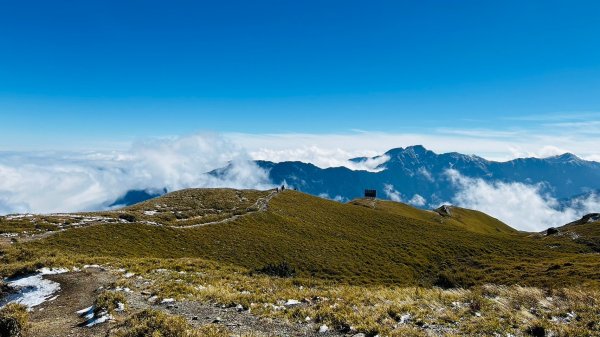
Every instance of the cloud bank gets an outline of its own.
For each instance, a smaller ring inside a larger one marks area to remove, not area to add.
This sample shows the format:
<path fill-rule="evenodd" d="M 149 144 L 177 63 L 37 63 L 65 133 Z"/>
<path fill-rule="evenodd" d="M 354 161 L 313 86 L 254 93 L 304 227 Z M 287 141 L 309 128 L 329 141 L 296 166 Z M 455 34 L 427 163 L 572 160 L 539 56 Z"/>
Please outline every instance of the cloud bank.
<path fill-rule="evenodd" d="M 571 152 L 586 160 L 600 160 L 597 143 L 597 136 L 582 135 L 582 130 L 576 129 L 567 134 L 561 132 L 564 128 L 553 129 L 548 133 L 538 133 L 531 130 L 498 131 L 490 130 L 454 129 L 444 128 L 420 132 L 393 133 L 370 131 L 356 131 L 344 133 L 311 134 L 305 133 L 256 134 L 240 133 L 229 133 L 224 135 L 233 142 L 247 149 L 250 156 L 256 160 L 281 161 L 298 161 L 309 162 L 321 168 L 344 166 L 351 168 L 372 170 L 377 166 L 356 167 L 347 159 L 357 157 L 371 157 L 379 155 L 392 148 L 403 147 L 420 144 L 438 153 L 455 152 L 478 155 L 489 160 L 503 161 L 525 157 L 536 157 L 541 158 Z"/>
<path fill-rule="evenodd" d="M 95 210 L 105 208 L 110 203 L 131 189 L 160 189 L 167 188 L 169 191 L 192 187 L 221 187 L 266 189 L 272 187 L 268 179 L 268 174 L 253 163 L 242 148 L 216 135 L 197 135 L 193 136 L 150 140 L 133 144 L 129 151 L 111 152 L 62 153 L 45 152 L 41 153 L 0 153 L 0 214 L 32 212 L 44 213 Z M 230 162 L 232 166 L 227 175 L 219 178 L 205 173 L 226 165 Z"/>
<path fill-rule="evenodd" d="M 521 183 L 489 182 L 483 180 L 463 176 L 458 171 L 451 169 L 446 172 L 451 182 L 458 190 L 453 199 L 453 203 L 458 206 L 478 210 L 497 218 L 511 226 L 520 230 L 531 231 L 541 231 L 549 227 L 557 227 L 573 221 L 588 213 L 597 212 L 600 208 L 600 196 L 593 194 L 574 199 L 567 205 L 562 205 L 555 199 L 544 193 L 542 185 L 530 185 Z"/>
<path fill-rule="evenodd" d="M 414 194 L 411 198 L 405 198 L 400 192 L 396 190 L 392 184 L 384 184 L 384 192 L 387 198 L 393 201 L 407 203 L 414 206 L 419 207 L 425 206 L 427 200 L 422 196 L 418 194 Z"/>
<path fill-rule="evenodd" d="M 350 150 L 342 150 L 344 142 L 351 145 L 349 135 L 330 138 L 326 150 L 307 141 L 323 140 L 309 135 L 296 139 L 281 136 L 267 135 L 258 142 L 252 137 L 245 143 L 227 136 L 211 134 L 145 140 L 134 143 L 128 150 L 118 151 L 59 152 L 0 152 L 0 214 L 33 212 L 41 213 L 95 210 L 106 208 L 112 202 L 132 189 L 175 190 L 192 187 L 220 187 L 265 189 L 273 187 L 268 178 L 268 174 L 251 160 L 260 159 L 279 161 L 294 159 L 310 162 L 322 167 L 344 166 L 354 169 L 374 171 L 389 159 L 385 156 L 363 161 L 349 161 L 348 158 L 377 155 L 377 151 L 367 151 L 349 146 Z M 544 193 L 544 186 L 518 183 L 491 182 L 462 176 L 458 171 L 450 170 L 446 173 L 457 192 L 451 202 L 459 206 L 481 210 L 521 230 L 539 231 L 552 226 L 559 226 L 579 218 L 583 215 L 600 210 L 600 196 L 590 195 L 574 200 L 568 205 L 562 205 L 555 199 Z M 421 207 L 429 206 L 427 196 L 415 195 L 403 195 L 391 185 L 386 185 L 383 190 L 387 198 Z M 216 177 L 205 173 L 225 165 L 232 163 L 225 176 Z M 365 146 L 381 140 L 386 135 L 364 135 Z M 540 154 L 555 154 L 563 151 L 557 147 L 541 148 Z M 252 147 L 265 140 L 272 141 L 273 149 Z M 421 169 L 418 173 L 432 181 L 431 173 Z M 321 195 L 332 200 L 344 201 L 340 196 Z M 291 146 L 303 140 L 307 145 L 299 148 Z M 405 142 L 415 144 L 408 137 Z"/>

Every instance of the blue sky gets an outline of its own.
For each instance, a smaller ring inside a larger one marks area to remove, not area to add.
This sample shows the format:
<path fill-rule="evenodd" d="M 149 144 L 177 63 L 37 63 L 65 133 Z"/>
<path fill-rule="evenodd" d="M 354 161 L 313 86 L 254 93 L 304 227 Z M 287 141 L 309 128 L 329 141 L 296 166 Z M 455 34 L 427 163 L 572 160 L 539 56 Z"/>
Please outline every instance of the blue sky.
<path fill-rule="evenodd" d="M 600 3 L 594 1 L 215 1 L 17 1 L 4 4 L 0 16 L 0 150 L 119 149 L 135 139 L 211 132 L 237 135 L 240 144 L 267 134 L 310 135 L 314 146 L 326 146 L 328 135 L 358 135 L 361 140 L 365 131 L 386 135 L 388 142 L 380 148 L 410 145 L 411 139 L 402 144 L 393 143 L 395 138 L 408 133 L 431 147 L 446 150 L 445 144 L 455 144 L 454 150 L 482 154 L 509 153 L 512 145 L 525 155 L 544 147 L 557 147 L 596 159 L 593 144 L 599 135 L 594 128 L 600 126 Z M 502 139 L 503 145 L 487 150 L 468 146 L 470 138 Z M 267 137 L 253 147 L 260 150 L 277 141 Z M 457 143 L 448 143 L 445 137 L 456 137 Z M 350 150 L 360 149 L 360 144 L 353 144 Z M 535 135 L 535 142 L 522 135 Z M 302 146 L 288 141 L 285 146 Z"/>

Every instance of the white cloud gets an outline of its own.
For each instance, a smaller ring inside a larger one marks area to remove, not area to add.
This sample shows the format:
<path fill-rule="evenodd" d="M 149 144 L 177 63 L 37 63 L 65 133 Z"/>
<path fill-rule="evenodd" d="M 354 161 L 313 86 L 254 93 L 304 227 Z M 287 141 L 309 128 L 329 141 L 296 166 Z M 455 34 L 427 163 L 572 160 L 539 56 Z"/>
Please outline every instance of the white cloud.
<path fill-rule="evenodd" d="M 527 158 L 531 157 L 540 158 L 545 158 L 560 155 L 570 151 L 554 146 L 548 145 L 540 148 L 536 150 L 529 151 L 516 148 L 510 148 L 513 158 Z"/>
<path fill-rule="evenodd" d="M 424 167 L 420 167 L 418 170 L 419 175 L 420 174 L 428 180 L 428 181 L 433 182 L 434 182 L 434 179 L 430 172 Z"/>
<path fill-rule="evenodd" d="M 593 195 L 576 200 L 570 205 L 561 208 L 557 200 L 543 193 L 541 185 L 531 185 L 520 183 L 488 182 L 481 179 L 476 179 L 463 176 L 457 170 L 448 170 L 447 174 L 450 180 L 458 189 L 453 201 L 457 206 L 478 210 L 497 218 L 515 228 L 527 231 L 541 231 L 549 227 L 561 226 L 575 220 L 588 213 L 600 211 L 600 197 Z"/>
<path fill-rule="evenodd" d="M 478 133 L 476 139 L 467 135 L 435 134 L 399 134 L 375 132 L 355 132 L 344 134 L 248 134 L 202 135 L 157 139 L 134 143 L 128 150 L 117 151 L 59 152 L 0 153 L 0 214 L 11 212 L 46 212 L 90 210 L 102 207 L 131 189 L 164 189 L 174 190 L 187 187 L 208 187 L 223 186 L 239 188 L 269 188 L 268 175 L 249 160 L 260 159 L 275 161 L 300 160 L 322 167 L 344 166 L 354 169 L 375 170 L 389 159 L 385 156 L 354 163 L 347 159 L 355 157 L 375 157 L 392 148 L 421 144 L 439 153 L 456 151 L 468 154 L 474 153 L 490 159 L 501 157 L 507 159 L 519 156 L 546 156 L 559 154 L 568 150 L 590 160 L 600 160 L 597 150 L 597 140 L 592 138 L 584 139 L 560 134 L 553 136 L 521 134 L 513 139 L 500 137 L 486 138 Z M 580 204 L 558 212 L 556 201 L 543 195 L 539 187 L 521 184 L 487 183 L 458 176 L 452 181 L 462 188 L 455 201 L 466 207 L 475 208 L 491 214 L 521 229 L 542 229 L 551 225 L 559 225 L 577 218 L 581 212 L 575 211 L 577 207 L 591 210 L 596 203 L 591 199 L 582 200 Z M 234 164 L 226 176 L 219 179 L 203 173 L 224 166 L 230 161 Z M 400 201 L 407 199 L 391 185 L 385 185 L 384 192 L 390 200 Z M 419 207 L 423 201 L 416 194 L 408 202 Z M 431 180 L 431 173 L 421 169 L 418 173 Z M 529 213 L 529 207 L 537 211 Z"/>
<path fill-rule="evenodd" d="M 340 202 L 347 202 L 348 200 L 348 199 L 339 195 L 334 196 L 336 197 L 332 197 L 327 193 L 322 193 L 318 195 L 321 198 L 335 201 Z"/>
<path fill-rule="evenodd" d="M 390 160 L 389 156 L 384 154 L 384 155 L 377 156 L 368 158 L 368 157 L 362 160 L 358 161 L 347 161 L 347 164 L 343 165 L 353 170 L 362 170 L 372 172 L 378 172 L 384 170 L 385 166 L 381 166 Z"/>
<path fill-rule="evenodd" d="M 62 153 L 0 153 L 0 213 L 23 212 L 57 212 L 90 210 L 104 208 L 107 202 L 113 201 L 130 189 L 145 189 L 149 188 L 174 190 L 190 187 L 225 187 L 266 189 L 272 187 L 268 181 L 268 174 L 253 163 L 243 149 L 216 135 L 198 135 L 193 136 L 165 139 L 157 139 L 134 144 L 129 151 L 114 152 Z M 204 173 L 217 168 L 225 166 L 229 162 L 233 163 L 225 177 L 218 178 Z"/>
<path fill-rule="evenodd" d="M 289 161 L 301 161 L 306 163 L 310 163 L 321 168 L 338 167 L 344 166 L 354 170 L 364 170 L 374 172 L 378 171 L 377 167 L 389 160 L 389 156 L 380 156 L 376 158 L 370 158 L 380 155 L 375 151 L 360 151 L 352 150 L 348 151 L 335 147 L 323 147 L 315 145 L 298 147 L 290 146 L 290 148 L 278 148 L 279 140 L 274 140 L 273 144 L 266 144 L 262 145 L 257 149 L 252 149 L 251 145 L 242 140 L 237 139 L 238 144 L 250 145 L 249 155 L 256 160 L 264 160 L 276 162 Z M 350 161 L 349 158 L 368 156 L 364 161 L 356 162 Z M 270 149 L 265 146 L 272 146 Z"/>
<path fill-rule="evenodd" d="M 591 155 L 585 156 L 582 158 L 589 161 L 593 161 L 600 162 L 600 154 L 595 154 L 597 155 Z"/>
<path fill-rule="evenodd" d="M 388 199 L 397 202 L 405 202 L 402 194 L 394 188 L 393 184 L 384 184 L 384 192 Z M 423 207 L 426 203 L 426 199 L 418 194 L 414 194 L 412 198 L 405 203 L 407 203 L 417 207 Z"/>
<path fill-rule="evenodd" d="M 380 155 L 393 148 L 410 146 L 419 144 L 438 153 L 455 152 L 478 155 L 489 160 L 505 161 L 520 157 L 543 157 L 570 152 L 587 159 L 600 157 L 596 138 L 574 132 L 561 131 L 561 127 L 549 132 L 537 132 L 530 130 L 515 130 L 490 132 L 487 136 L 485 131 L 464 129 L 447 129 L 427 131 L 416 133 L 356 132 L 320 134 L 294 133 L 266 134 L 231 133 L 224 135 L 234 143 L 244 147 L 252 158 L 277 162 L 293 160 L 313 163 L 321 168 L 339 166 L 351 167 L 347 159 L 355 157 L 371 157 Z"/>
<path fill-rule="evenodd" d="M 420 195 L 419 194 L 415 194 L 408 202 L 410 204 L 419 207 L 424 206 L 426 203 L 426 199 Z"/>
<path fill-rule="evenodd" d="M 384 192 L 385 194 L 390 200 L 398 202 L 402 202 L 402 195 L 396 190 L 392 184 L 385 184 L 384 187 Z"/>

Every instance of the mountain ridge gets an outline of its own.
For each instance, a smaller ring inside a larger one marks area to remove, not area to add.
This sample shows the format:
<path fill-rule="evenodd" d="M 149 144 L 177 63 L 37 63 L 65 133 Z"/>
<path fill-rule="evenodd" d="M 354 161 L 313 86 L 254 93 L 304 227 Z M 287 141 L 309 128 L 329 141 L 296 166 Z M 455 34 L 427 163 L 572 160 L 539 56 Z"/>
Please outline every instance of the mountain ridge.
<path fill-rule="evenodd" d="M 259 166 L 268 171 L 270 180 L 276 184 L 286 183 L 301 190 L 314 195 L 340 196 L 345 200 L 351 200 L 361 196 L 364 188 L 376 189 L 379 197 L 391 199 L 385 192 L 385 185 L 391 185 L 408 199 L 417 194 L 427 200 L 427 207 L 437 206 L 453 199 L 457 189 L 451 186 L 447 174 L 447 170 L 455 170 L 464 176 L 488 181 L 517 182 L 532 185 L 540 184 L 546 193 L 557 199 L 567 198 L 600 188 L 600 163 L 584 160 L 570 153 L 544 158 L 519 158 L 504 162 L 493 161 L 474 155 L 467 155 L 454 152 L 438 154 L 419 145 L 402 148 L 395 148 L 375 157 L 357 157 L 349 160 L 358 163 L 386 156 L 390 159 L 374 168 L 374 172 L 363 170 L 353 170 L 347 167 L 320 168 L 311 163 L 293 162 L 285 162 L 255 161 Z M 211 173 L 218 174 L 219 170 Z"/>
<path fill-rule="evenodd" d="M 404 148 L 400 147 L 391 149 L 380 155 L 372 157 L 359 157 L 348 159 L 355 164 L 370 161 L 380 162 L 384 156 L 388 159 L 369 170 L 358 170 L 343 166 L 322 168 L 310 163 L 295 161 L 274 162 L 263 160 L 254 161 L 258 167 L 266 171 L 270 182 L 275 186 L 285 185 L 313 195 L 343 201 L 348 201 L 362 197 L 365 189 L 376 189 L 378 198 L 408 202 L 426 209 L 435 208 L 445 203 L 454 203 L 457 194 L 463 186 L 458 186 L 449 173 L 457 173 L 466 178 L 479 179 L 489 183 L 519 183 L 531 186 L 544 195 L 558 200 L 558 209 L 572 207 L 578 199 L 598 194 L 600 190 L 600 163 L 584 160 L 570 153 L 542 158 L 518 158 L 507 161 L 491 161 L 476 155 L 467 155 L 455 152 L 437 154 L 421 145 L 412 145 Z M 208 172 L 212 176 L 226 178 L 231 164 Z M 148 197 L 157 195 L 155 189 L 146 193 Z M 119 200 L 128 200 L 127 196 L 122 196 Z M 122 203 L 127 206 L 133 203 Z M 135 201 L 143 201 L 136 197 Z"/>
<path fill-rule="evenodd" d="M 59 251 L 106 258 L 202 258 L 236 265 L 253 270 L 285 261 L 294 266 L 300 275 L 357 284 L 396 284 L 411 285 L 468 286 L 485 283 L 546 285 L 575 284 L 579 281 L 570 271 L 586 272 L 591 281 L 595 272 L 580 268 L 589 263 L 597 263 L 592 246 L 562 237 L 520 232 L 484 213 L 452 206 L 444 213 L 422 210 L 405 204 L 377 199 L 361 198 L 348 203 L 339 203 L 296 191 L 267 191 L 220 189 L 188 189 L 175 192 L 126 208 L 92 214 L 100 219 L 109 219 L 100 224 L 59 231 L 43 240 L 32 242 L 30 248 L 45 252 Z M 576 259 L 582 263 L 548 275 L 549 266 Z M 271 194 L 267 207 L 254 209 L 252 205 Z M 525 259 L 529 260 L 527 269 L 517 268 Z"/>

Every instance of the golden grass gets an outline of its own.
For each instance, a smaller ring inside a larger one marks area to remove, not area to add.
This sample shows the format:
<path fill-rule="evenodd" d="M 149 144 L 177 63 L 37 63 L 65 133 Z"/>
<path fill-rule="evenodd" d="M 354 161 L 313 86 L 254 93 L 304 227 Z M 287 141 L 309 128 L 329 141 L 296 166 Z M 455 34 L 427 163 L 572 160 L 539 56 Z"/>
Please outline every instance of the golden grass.
<path fill-rule="evenodd" d="M 300 324 L 309 317 L 310 321 L 324 324 L 341 331 L 353 331 L 386 336 L 419 335 L 427 331 L 436 331 L 459 336 L 506 334 L 520 335 L 533 326 L 543 324 L 547 330 L 562 336 L 573 335 L 592 336 L 600 332 L 596 321 L 600 311 L 600 290 L 581 287 L 553 289 L 542 289 L 532 287 L 485 285 L 467 289 L 451 289 L 391 286 L 357 286 L 340 284 L 317 279 L 293 278 L 279 278 L 253 274 L 243 269 L 221 265 L 215 266 L 212 262 L 190 259 L 162 260 L 134 261 L 122 266 L 151 281 L 150 292 L 160 297 L 214 303 L 233 307 L 240 304 L 255 315 L 284 318 Z M 289 298 L 303 302 L 297 306 L 286 307 L 285 303 Z"/>
<path fill-rule="evenodd" d="M 29 315 L 26 307 L 20 304 L 11 303 L 7 305 L 0 309 L 0 336 L 5 337 L 17 337 L 26 336 L 28 325 Z"/>
<path fill-rule="evenodd" d="M 230 306 L 241 305 L 256 315 L 284 318 L 301 325 L 306 319 L 344 331 L 386 336 L 418 336 L 432 332 L 442 335 L 455 336 L 525 334 L 533 329 L 544 329 L 558 336 L 592 336 L 600 334 L 597 318 L 600 314 L 600 258 L 589 246 L 561 236 L 545 237 L 515 232 L 481 213 L 456 208 L 450 218 L 399 204 L 383 202 L 372 205 L 360 200 L 347 204 L 340 204 L 288 190 L 272 199 L 267 212 L 250 212 L 234 221 L 190 229 L 163 227 L 132 223 L 105 224 L 67 230 L 40 241 L 5 246 L 0 253 L 0 276 L 29 272 L 44 266 L 78 266 L 97 263 L 134 272 L 150 283 L 148 291 L 159 297 L 212 303 Z M 184 320 L 146 311 L 128 320 L 114 332 L 113 336 L 133 336 L 155 325 L 158 332 L 164 324 L 177 328 L 164 336 L 196 336 Z M 256 272 L 269 264 L 275 265 L 285 261 L 298 273 L 288 278 L 272 277 Z M 229 199 L 242 200 L 236 194 L 187 190 L 184 205 L 196 203 L 192 198 Z M 216 326 L 206 326 L 203 335 L 229 333 Z M 301 305 L 285 307 L 288 298 L 301 301 Z M 127 212 L 143 212 L 144 207 L 131 209 Z M 149 203 L 161 203 L 159 197 Z M 451 289 L 431 287 L 437 284 Z M 179 199 L 169 201 L 173 206 Z"/>
<path fill-rule="evenodd" d="M 105 290 L 99 294 L 94 303 L 95 307 L 95 312 L 97 313 L 105 311 L 110 314 L 114 314 L 119 307 L 120 304 L 123 305 L 123 309 L 125 309 L 127 302 L 126 298 L 122 293 L 114 291 Z"/>
<path fill-rule="evenodd" d="M 270 264 L 289 263 L 301 277 L 314 277 L 356 284 L 381 284 L 462 287 L 488 283 L 559 287 L 587 283 L 598 283 L 600 279 L 600 259 L 588 246 L 556 237 L 534 237 L 520 233 L 496 231 L 497 224 L 491 221 L 490 233 L 480 233 L 449 222 L 442 223 L 415 218 L 410 212 L 404 217 L 399 212 L 334 202 L 287 190 L 272 199 L 267 212 L 256 212 L 226 223 L 183 229 L 128 223 L 107 224 L 67 230 L 40 241 L 22 245 L 21 254 L 85 255 L 90 257 L 179 258 L 204 258 L 258 270 Z M 467 222 L 468 211 L 461 215 L 461 221 Z M 482 217 L 473 222 L 480 224 Z"/>

